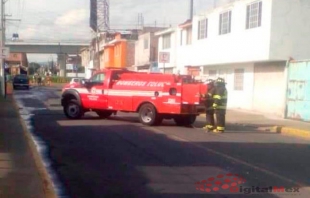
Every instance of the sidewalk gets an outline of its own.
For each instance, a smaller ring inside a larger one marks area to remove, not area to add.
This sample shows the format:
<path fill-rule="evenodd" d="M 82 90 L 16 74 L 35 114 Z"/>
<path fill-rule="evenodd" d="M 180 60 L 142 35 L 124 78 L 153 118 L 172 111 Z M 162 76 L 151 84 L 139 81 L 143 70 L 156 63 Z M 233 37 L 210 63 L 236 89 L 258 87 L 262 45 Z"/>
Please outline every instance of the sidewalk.
<path fill-rule="evenodd" d="M 29 135 L 22 123 L 11 95 L 9 95 L 6 100 L 0 97 L 0 128 L 1 126 L 0 135 L 0 198 L 42 198 L 53 197 L 51 192 L 48 187 L 49 185 L 48 179 L 44 178 L 44 174 L 42 170 L 42 163 L 34 146 L 34 143 L 29 139 Z M 41 162 L 41 168 L 39 167 Z"/>
<path fill-rule="evenodd" d="M 241 126 L 246 127 L 262 131 L 267 131 L 280 133 L 286 135 L 296 136 L 306 138 L 310 138 L 310 123 L 308 122 L 297 121 L 286 119 L 279 118 L 261 114 L 259 113 L 241 110 L 231 109 L 227 111 L 226 119 L 227 127 L 232 127 L 236 128 L 237 126 Z"/>

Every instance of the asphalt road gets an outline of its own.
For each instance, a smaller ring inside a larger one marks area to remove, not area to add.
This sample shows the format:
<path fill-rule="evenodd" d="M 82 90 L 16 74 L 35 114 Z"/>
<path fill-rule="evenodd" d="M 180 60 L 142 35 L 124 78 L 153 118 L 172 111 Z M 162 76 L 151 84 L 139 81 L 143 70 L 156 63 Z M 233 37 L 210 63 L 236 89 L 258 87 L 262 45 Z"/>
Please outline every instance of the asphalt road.
<path fill-rule="evenodd" d="M 48 147 L 48 157 L 52 162 L 52 168 L 58 176 L 68 196 L 74 198 L 129 197 L 219 197 L 279 197 L 309 197 L 310 173 L 310 152 L 309 141 L 280 135 L 281 134 L 259 132 L 236 126 L 230 125 L 227 132 L 223 134 L 206 133 L 200 129 L 203 124 L 203 118 L 199 118 L 193 127 L 176 127 L 173 122 L 167 121 L 158 127 L 146 127 L 139 124 L 136 114 L 119 114 L 108 120 L 101 120 L 91 113 L 82 120 L 74 121 L 65 118 L 60 105 L 59 88 L 39 88 L 35 87 L 28 91 L 15 91 L 15 96 L 20 103 L 22 115 L 33 114 L 31 124 L 34 128 L 34 134 L 41 138 Z M 283 187 L 292 192 L 270 193 L 257 192 L 270 186 L 275 187 Z M 230 174 L 237 175 L 237 189 L 223 189 L 229 187 L 225 183 L 231 185 L 235 178 Z M 196 183 L 204 180 L 208 182 L 202 186 Z M 213 177 L 223 183 L 215 183 Z M 215 178 L 220 174 L 225 177 Z M 256 190 L 251 192 L 249 187 Z"/>

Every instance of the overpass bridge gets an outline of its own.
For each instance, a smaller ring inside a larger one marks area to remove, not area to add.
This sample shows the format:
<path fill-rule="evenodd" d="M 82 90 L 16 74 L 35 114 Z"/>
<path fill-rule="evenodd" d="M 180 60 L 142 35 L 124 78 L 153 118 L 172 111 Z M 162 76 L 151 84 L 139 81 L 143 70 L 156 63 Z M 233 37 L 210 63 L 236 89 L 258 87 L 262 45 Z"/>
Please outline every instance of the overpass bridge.
<path fill-rule="evenodd" d="M 22 41 L 18 40 L 18 41 L 7 40 L 5 43 L 5 46 L 10 48 L 10 52 L 13 53 L 22 53 L 49 54 L 57 54 L 58 58 L 57 57 L 60 68 L 60 76 L 65 76 L 66 68 L 66 55 L 69 54 L 80 54 L 81 49 L 85 48 L 90 46 L 90 40 L 89 42 L 83 41 L 82 42 L 76 41 L 57 41 L 51 41 L 47 42 L 41 41 Z"/>
<path fill-rule="evenodd" d="M 80 42 L 56 41 L 47 42 L 37 41 L 15 41 L 7 40 L 5 44 L 6 46 L 10 48 L 10 52 L 15 53 L 19 52 L 20 53 L 27 53 L 48 54 L 75 54 L 79 53 L 82 48 L 89 47 L 90 43 L 85 41 Z"/>

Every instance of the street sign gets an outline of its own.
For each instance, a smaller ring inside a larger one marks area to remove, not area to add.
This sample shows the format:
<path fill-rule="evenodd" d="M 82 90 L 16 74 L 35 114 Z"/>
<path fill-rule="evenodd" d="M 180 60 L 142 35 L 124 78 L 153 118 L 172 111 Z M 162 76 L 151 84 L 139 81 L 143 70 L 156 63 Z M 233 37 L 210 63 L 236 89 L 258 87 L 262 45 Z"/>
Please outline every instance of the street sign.
<path fill-rule="evenodd" d="M 168 52 L 159 52 L 159 63 L 169 63 L 170 61 L 170 53 Z"/>
<path fill-rule="evenodd" d="M 6 47 L 2 48 L 0 48 L 1 49 L 0 53 L 0 57 L 8 58 L 10 54 L 10 48 Z"/>

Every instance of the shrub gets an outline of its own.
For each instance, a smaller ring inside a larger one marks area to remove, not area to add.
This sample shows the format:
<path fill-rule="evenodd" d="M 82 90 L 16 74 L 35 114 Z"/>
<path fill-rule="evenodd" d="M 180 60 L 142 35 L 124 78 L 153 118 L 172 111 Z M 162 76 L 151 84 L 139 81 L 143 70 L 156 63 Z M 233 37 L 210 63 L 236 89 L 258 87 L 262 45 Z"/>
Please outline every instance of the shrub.
<path fill-rule="evenodd" d="M 68 77 L 67 77 L 51 76 L 50 79 L 52 83 L 68 83 L 70 82 L 72 78 Z M 35 82 L 33 76 L 29 76 L 30 82 L 33 83 Z M 44 77 L 46 81 L 46 79 L 48 77 Z"/>

